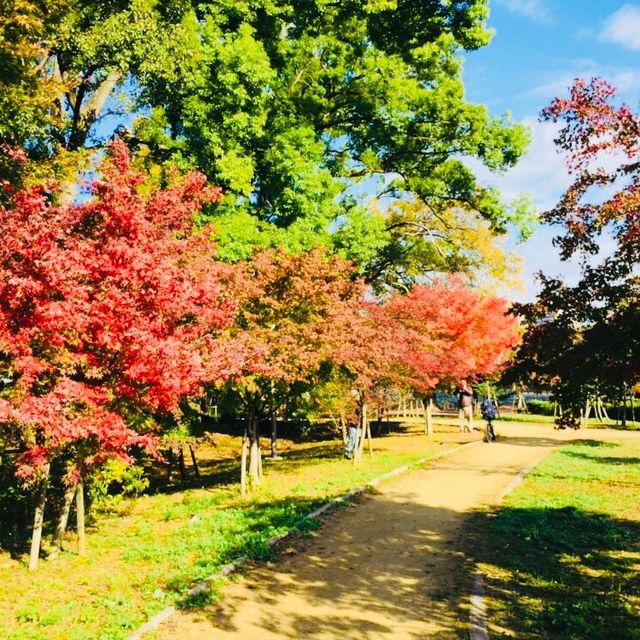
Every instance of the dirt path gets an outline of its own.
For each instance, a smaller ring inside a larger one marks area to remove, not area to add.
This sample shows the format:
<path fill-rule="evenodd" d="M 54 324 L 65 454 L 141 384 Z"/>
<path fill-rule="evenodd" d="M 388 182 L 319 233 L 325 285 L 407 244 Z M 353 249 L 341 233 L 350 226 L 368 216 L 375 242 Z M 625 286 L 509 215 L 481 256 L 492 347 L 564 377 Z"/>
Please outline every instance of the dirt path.
<path fill-rule="evenodd" d="M 478 442 L 437 461 L 430 467 L 410 472 L 378 487 L 378 492 L 358 499 L 354 504 L 326 518 L 323 527 L 312 538 L 299 541 L 290 549 L 285 549 L 276 563 L 254 567 L 238 582 L 226 586 L 222 600 L 198 612 L 178 612 L 150 636 L 159 640 L 214 640 L 218 639 L 267 640 L 283 639 L 350 640 L 441 638 L 467 638 L 471 581 L 464 527 L 471 511 L 496 503 L 521 470 L 536 462 L 562 441 L 589 436 L 587 432 L 555 431 L 550 427 L 500 424 L 497 430 L 502 439 L 490 445 Z"/>

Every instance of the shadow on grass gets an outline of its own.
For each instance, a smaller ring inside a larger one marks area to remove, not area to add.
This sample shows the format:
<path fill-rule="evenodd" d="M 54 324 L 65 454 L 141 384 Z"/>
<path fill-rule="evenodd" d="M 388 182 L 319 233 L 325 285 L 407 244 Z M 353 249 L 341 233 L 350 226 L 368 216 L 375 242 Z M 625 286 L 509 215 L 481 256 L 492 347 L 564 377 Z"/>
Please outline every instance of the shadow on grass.
<path fill-rule="evenodd" d="M 640 636 L 640 573 L 637 568 L 640 558 L 640 526 L 638 522 L 613 519 L 604 515 L 584 512 L 573 507 L 524 509 L 503 507 L 493 517 L 478 513 L 471 521 L 469 530 L 476 543 L 477 561 L 491 566 L 490 577 L 486 578 L 485 590 L 488 597 L 498 601 L 498 626 L 489 629 L 491 638 L 516 637 L 520 639 L 597 640 L 608 638 L 619 640 L 638 640 Z"/>
<path fill-rule="evenodd" d="M 614 448 L 620 445 L 615 443 L 598 440 L 588 439 L 580 439 L 575 443 L 581 446 L 587 447 L 598 448 Z"/>
<path fill-rule="evenodd" d="M 240 462 L 239 454 L 237 458 L 198 461 L 199 477 L 196 477 L 191 465 L 186 465 L 185 479 L 181 478 L 179 472 L 175 471 L 169 483 L 166 478 L 166 471 L 160 467 L 154 468 L 151 475 L 150 493 L 171 494 L 194 488 L 210 488 L 226 486 L 237 486 L 240 480 Z M 344 446 L 339 442 L 333 443 L 320 443 L 301 449 L 283 452 L 280 459 L 273 460 L 267 455 L 263 455 L 262 460 L 266 469 L 274 469 L 281 473 L 294 474 L 304 467 L 308 467 L 312 460 L 324 461 L 341 459 Z"/>
<path fill-rule="evenodd" d="M 620 423 L 602 423 L 603 426 L 609 429 L 620 431 L 630 431 L 628 432 L 640 431 L 640 422 L 631 423 L 629 420 L 625 426 Z"/>
<path fill-rule="evenodd" d="M 184 608 L 198 607 L 199 598 L 188 594 L 188 590 L 194 586 L 194 581 L 210 578 L 224 566 L 242 557 L 251 562 L 272 560 L 275 554 L 274 547 L 268 543 L 274 536 L 278 536 L 288 531 L 298 535 L 304 535 L 320 527 L 317 520 L 310 519 L 306 516 L 321 504 L 323 500 L 301 497 L 287 497 L 289 498 L 242 505 L 240 507 L 227 509 L 224 528 L 217 531 L 215 527 L 211 527 L 201 540 L 193 539 L 184 544 L 193 546 L 200 558 L 187 572 L 181 572 L 166 581 L 166 585 L 169 590 L 183 594 L 177 602 L 177 606 Z M 202 606 L 211 600 L 210 596 L 203 596 Z"/>
<path fill-rule="evenodd" d="M 619 465 L 640 464 L 640 457 L 622 457 L 602 456 L 590 455 L 586 453 L 568 451 L 563 454 L 569 457 L 595 462 L 602 464 L 613 465 Z"/>

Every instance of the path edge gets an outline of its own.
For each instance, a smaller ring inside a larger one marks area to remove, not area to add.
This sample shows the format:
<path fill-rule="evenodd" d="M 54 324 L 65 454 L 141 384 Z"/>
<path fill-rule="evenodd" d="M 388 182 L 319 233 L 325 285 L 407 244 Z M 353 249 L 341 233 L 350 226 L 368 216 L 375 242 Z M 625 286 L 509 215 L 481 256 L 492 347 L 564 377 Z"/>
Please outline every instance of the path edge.
<path fill-rule="evenodd" d="M 473 583 L 470 596 L 469 629 L 468 640 L 490 640 L 487 625 L 487 612 L 484 587 L 484 575 L 480 569 L 476 566 L 473 579 Z M 520 471 L 498 496 L 493 508 L 499 506 L 509 494 L 513 493 L 517 487 L 521 485 L 525 479 L 552 451 L 547 451 Z"/>

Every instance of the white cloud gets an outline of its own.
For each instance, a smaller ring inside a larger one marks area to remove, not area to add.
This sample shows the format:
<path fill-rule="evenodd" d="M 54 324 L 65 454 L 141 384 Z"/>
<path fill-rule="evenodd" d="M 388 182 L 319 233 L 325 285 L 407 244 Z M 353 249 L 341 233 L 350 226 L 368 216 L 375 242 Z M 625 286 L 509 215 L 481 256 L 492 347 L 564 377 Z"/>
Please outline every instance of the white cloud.
<path fill-rule="evenodd" d="M 521 122 L 531 129 L 532 141 L 527 153 L 514 168 L 503 174 L 495 174 L 473 162 L 473 168 L 480 181 L 497 187 L 505 199 L 511 199 L 525 192 L 530 193 L 538 211 L 544 211 L 553 207 L 559 200 L 571 181 L 566 169 L 564 157 L 557 152 L 554 140 L 559 128 L 557 124 L 540 122 L 530 116 Z M 557 231 L 546 227 L 540 227 L 528 241 L 517 245 L 514 241 L 508 243 L 509 249 L 517 252 L 524 258 L 523 273 L 524 292 L 509 292 L 509 297 L 521 301 L 533 299 L 539 288 L 533 275 L 540 270 L 551 275 L 561 273 L 574 281 L 578 272 L 576 265 L 560 262 L 558 251 L 550 241 Z"/>
<path fill-rule="evenodd" d="M 541 24 L 554 24 L 555 20 L 542 0 L 496 0 L 496 4 L 500 5 L 510 12 L 527 18 Z"/>
<path fill-rule="evenodd" d="M 640 50 L 640 7 L 633 5 L 624 5 L 606 20 L 599 35 L 601 41 L 618 44 L 626 48 L 636 51 Z"/>
<path fill-rule="evenodd" d="M 538 85 L 526 93 L 525 96 L 539 99 L 542 105 L 548 105 L 554 97 L 567 97 L 571 86 L 576 78 L 582 78 L 588 80 L 593 77 L 602 77 L 616 87 L 620 98 L 633 105 L 640 95 L 640 69 L 633 67 L 622 67 L 599 64 L 591 59 L 576 59 L 567 62 L 565 68 L 560 72 L 546 73 L 551 79 Z"/>
<path fill-rule="evenodd" d="M 574 179 L 568 174 L 564 155 L 558 153 L 554 140 L 561 125 L 547 122 L 539 122 L 533 118 L 526 118 L 521 123 L 531 128 L 532 140 L 528 152 L 514 168 L 502 175 L 492 173 L 477 164 L 472 165 L 480 181 L 497 187 L 505 199 L 511 199 L 524 192 L 530 193 L 537 210 L 541 212 L 553 208 Z M 524 259 L 523 276 L 524 292 L 506 292 L 507 297 L 520 301 L 532 300 L 539 290 L 539 285 L 534 275 L 541 271 L 549 276 L 560 276 L 567 284 L 574 286 L 579 282 L 580 266 L 578 258 L 562 261 L 559 256 L 559 250 L 551 244 L 553 237 L 562 234 L 562 227 L 541 225 L 536 230 L 532 237 L 523 243 L 516 243 L 515 239 L 510 239 L 506 248 L 517 252 Z M 598 263 L 604 255 L 610 255 L 614 246 L 613 241 L 606 234 L 599 239 L 600 253 L 591 260 L 592 265 Z M 619 164 L 620 158 L 613 156 L 604 159 L 609 169 Z"/>
<path fill-rule="evenodd" d="M 558 124 L 539 122 L 531 116 L 521 122 L 530 129 L 532 134 L 532 141 L 527 153 L 514 168 L 503 174 L 492 173 L 483 167 L 474 165 L 474 169 L 481 181 L 498 187 L 505 198 L 510 199 L 524 192 L 530 192 L 535 204 L 541 210 L 549 209 L 554 205 L 571 182 L 566 169 L 564 157 L 557 152 L 554 140 L 558 131 Z"/>

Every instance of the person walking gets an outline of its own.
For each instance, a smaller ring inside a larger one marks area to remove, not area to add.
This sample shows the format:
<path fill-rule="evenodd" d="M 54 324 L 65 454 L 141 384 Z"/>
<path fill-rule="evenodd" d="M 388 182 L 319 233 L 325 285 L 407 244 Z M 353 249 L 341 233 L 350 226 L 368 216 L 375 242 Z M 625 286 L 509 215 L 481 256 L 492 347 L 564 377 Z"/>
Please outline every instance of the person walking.
<path fill-rule="evenodd" d="M 458 406 L 459 412 L 460 432 L 463 433 L 468 430 L 468 432 L 474 432 L 473 419 L 473 391 L 467 381 L 468 380 L 463 380 L 457 390 Z"/>

